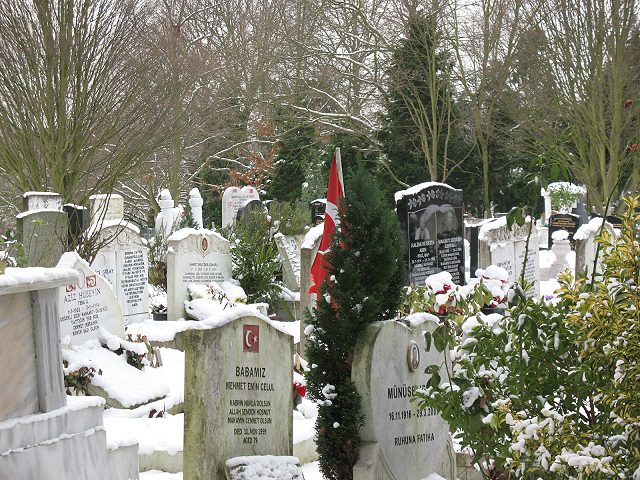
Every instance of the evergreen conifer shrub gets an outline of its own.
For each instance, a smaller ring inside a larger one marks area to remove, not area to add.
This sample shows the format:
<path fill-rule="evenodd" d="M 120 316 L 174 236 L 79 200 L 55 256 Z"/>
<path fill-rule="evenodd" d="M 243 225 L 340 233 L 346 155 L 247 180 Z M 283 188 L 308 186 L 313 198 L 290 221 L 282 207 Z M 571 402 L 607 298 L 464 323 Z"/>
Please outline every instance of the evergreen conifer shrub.
<path fill-rule="evenodd" d="M 361 400 L 351 379 L 352 356 L 357 339 L 368 325 L 377 321 L 393 318 L 402 300 L 402 289 L 406 273 L 402 257 L 402 249 L 399 223 L 394 212 L 384 207 L 379 188 L 369 173 L 361 169 L 346 181 L 346 194 L 339 206 L 340 230 L 334 237 L 327 257 L 329 281 L 324 281 L 320 287 L 316 311 L 308 312 L 308 332 L 307 355 L 311 370 L 307 373 L 308 391 L 311 398 L 318 402 L 319 408 L 316 427 L 318 432 L 317 446 L 321 471 L 326 479 L 333 480 L 353 479 L 353 467 L 359 456 L 359 427 L 366 421 L 361 412 Z"/>

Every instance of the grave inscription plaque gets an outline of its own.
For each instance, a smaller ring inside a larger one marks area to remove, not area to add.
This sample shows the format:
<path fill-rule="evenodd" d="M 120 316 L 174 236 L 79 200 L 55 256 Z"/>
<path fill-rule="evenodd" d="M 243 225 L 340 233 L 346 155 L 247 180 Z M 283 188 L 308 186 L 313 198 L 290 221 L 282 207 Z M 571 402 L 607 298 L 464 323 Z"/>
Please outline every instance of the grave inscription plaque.
<path fill-rule="evenodd" d="M 184 475 L 186 480 L 208 479 L 225 480 L 225 460 L 241 456 L 264 455 L 292 455 L 293 401 L 292 390 L 293 338 L 259 317 L 245 316 L 209 330 L 192 330 L 178 334 L 185 349 L 185 392 Z"/>
<path fill-rule="evenodd" d="M 231 264 L 230 243 L 218 233 L 207 229 L 182 229 L 170 236 L 168 240 L 167 269 L 168 286 L 167 291 L 167 320 L 174 320 L 186 317 L 184 302 L 189 300 L 187 287 L 191 283 L 207 285 L 212 282 L 220 282 L 230 279 L 232 268 Z"/>
<path fill-rule="evenodd" d="M 408 268 L 407 284 L 424 285 L 424 280 L 430 275 L 444 271 L 450 272 L 454 283 L 461 285 L 465 284 L 464 265 L 463 212 L 463 192 L 441 183 L 424 183 L 404 191 L 396 192 L 395 196 L 398 215 L 402 230 L 405 247 L 405 257 Z"/>
<path fill-rule="evenodd" d="M 61 338 L 69 335 L 71 344 L 76 345 L 97 337 L 101 326 L 112 334 L 124 339 L 124 321 L 118 301 L 110 286 L 103 277 L 97 274 L 88 264 L 74 252 L 67 252 L 61 257 L 58 267 L 72 268 L 78 272 L 79 278 L 77 283 L 60 288 L 59 297 L 60 333 Z"/>

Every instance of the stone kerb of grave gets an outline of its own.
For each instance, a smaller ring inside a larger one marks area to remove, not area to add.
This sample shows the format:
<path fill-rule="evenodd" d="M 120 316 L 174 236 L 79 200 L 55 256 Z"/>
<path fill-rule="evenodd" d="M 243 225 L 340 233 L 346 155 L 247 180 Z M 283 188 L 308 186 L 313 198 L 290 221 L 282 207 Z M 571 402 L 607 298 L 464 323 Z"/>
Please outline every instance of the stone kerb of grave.
<path fill-rule="evenodd" d="M 479 268 L 486 269 L 490 264 L 506 269 L 509 275 L 508 282 L 515 282 L 520 277 L 524 265 L 525 253 L 527 257 L 527 262 L 524 276 L 527 281 L 533 283 L 533 287 L 526 294 L 539 296 L 540 288 L 539 247 L 539 240 L 536 227 L 532 225 L 527 254 L 527 239 L 531 223 L 530 217 L 521 227 L 514 222 L 510 230 L 507 226 L 507 217 L 502 217 L 483 224 L 478 235 L 478 258 Z"/>
<path fill-rule="evenodd" d="M 368 327 L 356 344 L 352 369 L 352 378 L 362 399 L 362 412 L 365 416 L 365 424 L 360 430 L 362 444 L 360 458 L 354 467 L 354 480 L 419 480 L 435 473 L 449 480 L 455 480 L 455 455 L 447 423 L 441 417 L 438 412 L 430 408 L 419 410 L 418 403 L 410 401 L 418 388 L 426 388 L 430 375 L 423 373 L 428 365 L 441 365 L 441 377 L 446 378 L 445 362 L 448 356 L 433 349 L 426 351 L 424 332 L 433 332 L 437 326 L 437 318 L 427 313 L 408 317 L 407 321 L 390 321 L 378 322 Z"/>
<path fill-rule="evenodd" d="M 405 247 L 405 257 L 408 267 L 407 285 L 423 285 L 426 278 L 431 275 L 443 271 L 451 273 L 454 282 L 462 286 L 465 282 L 463 205 L 463 192 L 441 183 L 426 182 L 395 193 L 395 199 Z"/>
<path fill-rule="evenodd" d="M 235 221 L 237 213 L 244 203 L 249 200 L 259 200 L 259 194 L 256 188 L 250 186 L 246 186 L 242 188 L 236 187 L 230 187 L 225 190 L 222 197 L 222 227 L 226 227 Z"/>
<path fill-rule="evenodd" d="M 293 403 L 292 386 L 293 354 L 293 337 L 271 325 L 264 316 L 240 316 L 212 329 L 184 331 L 177 335 L 185 350 L 184 445 L 184 479 L 197 480 L 211 479 L 225 480 L 225 462 L 234 457 L 262 455 L 292 456 Z"/>
<path fill-rule="evenodd" d="M 124 316 L 127 323 L 143 321 L 149 317 L 148 270 L 148 248 L 140 235 L 139 229 L 131 223 L 116 219 L 103 222 L 97 236 L 97 241 L 106 245 L 97 253 L 91 266 L 99 274 L 110 282 L 117 297 Z"/>
<path fill-rule="evenodd" d="M 77 283 L 67 285 L 59 289 L 60 339 L 67 337 L 72 345 L 78 345 L 88 340 L 97 338 L 101 326 L 110 333 L 121 338 L 125 338 L 124 320 L 118 300 L 108 282 L 91 268 L 87 262 L 74 252 L 68 252 L 62 255 L 57 267 L 72 268 L 78 272 L 79 276 Z"/>
<path fill-rule="evenodd" d="M 0 422 L 25 415 L 51 411 L 66 405 L 62 372 L 62 361 L 58 337 L 58 288 L 70 282 L 76 282 L 79 274 L 73 269 L 23 268 L 8 267 L 0 278 L 0 308 L 4 314 L 0 317 L 0 398 Z M 5 433 L 0 433 L 0 438 L 5 437 Z"/>
<path fill-rule="evenodd" d="M 205 229 L 197 230 L 188 228 L 179 230 L 170 236 L 168 240 L 167 267 L 167 320 L 175 320 L 186 317 L 185 302 L 189 300 L 189 296 L 187 287 L 191 283 L 207 285 L 211 282 L 220 282 L 231 279 L 232 266 L 230 248 L 230 242 L 216 232 Z"/>

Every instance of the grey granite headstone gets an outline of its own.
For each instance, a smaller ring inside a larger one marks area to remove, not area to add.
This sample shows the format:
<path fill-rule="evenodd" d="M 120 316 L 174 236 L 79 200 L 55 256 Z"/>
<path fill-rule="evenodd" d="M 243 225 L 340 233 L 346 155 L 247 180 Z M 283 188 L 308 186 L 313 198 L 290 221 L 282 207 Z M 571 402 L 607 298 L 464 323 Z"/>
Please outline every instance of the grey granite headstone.
<path fill-rule="evenodd" d="M 230 187 L 225 190 L 222 197 L 222 227 L 226 227 L 235 221 L 237 213 L 243 204 L 248 200 L 259 200 L 259 193 L 255 187 L 247 186 L 242 188 L 238 187 Z"/>
<path fill-rule="evenodd" d="M 220 282 L 231 279 L 232 266 L 229 241 L 222 237 L 219 233 L 209 230 L 182 229 L 171 235 L 168 240 L 167 269 L 167 320 L 175 320 L 186 317 L 184 302 L 190 300 L 187 288 L 190 283 L 207 285 L 211 282 Z"/>
<path fill-rule="evenodd" d="M 396 193 L 395 196 L 398 216 L 405 246 L 405 258 L 408 268 L 407 285 L 424 285 L 424 281 L 428 276 L 443 271 L 451 272 L 453 282 L 459 285 L 465 284 L 465 276 L 463 222 L 463 192 L 441 183 L 424 183 Z"/>
<path fill-rule="evenodd" d="M 427 351 L 423 332 L 436 330 L 437 324 L 424 314 L 421 319 L 410 324 L 398 321 L 378 322 L 368 327 L 356 344 L 352 369 L 352 378 L 362 399 L 362 412 L 365 416 L 365 423 L 359 432 L 361 436 L 361 448 L 360 457 L 354 467 L 354 480 L 421 480 L 435 473 L 449 480 L 456 480 L 455 455 L 447 424 L 435 410 L 430 408 L 419 410 L 418 403 L 410 401 L 418 388 L 426 388 L 430 375 L 423 372 L 430 365 L 439 365 L 442 378 L 446 377 L 445 363 L 449 356 L 434 349 Z"/>
<path fill-rule="evenodd" d="M 27 259 L 27 266 L 51 267 L 55 266 L 63 252 L 67 243 L 68 227 L 68 216 L 63 210 L 31 210 L 17 215 L 18 241 L 23 245 Z"/>
<path fill-rule="evenodd" d="M 77 283 L 68 285 L 60 289 L 59 296 L 60 332 L 61 338 L 69 336 L 71 344 L 77 345 L 94 338 L 98 337 L 100 327 L 105 328 L 108 332 L 121 338 L 125 338 L 124 321 L 119 303 L 111 287 L 104 278 L 96 273 L 88 264 L 74 252 L 67 252 L 62 257 L 58 265 L 59 267 L 72 268 L 78 272 L 79 278 Z"/>
<path fill-rule="evenodd" d="M 261 455 L 291 456 L 293 448 L 292 437 L 293 419 L 292 373 L 293 367 L 293 338 L 259 317 L 244 316 L 212 329 L 184 331 L 177 335 L 185 350 L 184 445 L 183 464 L 185 480 L 225 480 L 225 462 L 233 457 Z"/>

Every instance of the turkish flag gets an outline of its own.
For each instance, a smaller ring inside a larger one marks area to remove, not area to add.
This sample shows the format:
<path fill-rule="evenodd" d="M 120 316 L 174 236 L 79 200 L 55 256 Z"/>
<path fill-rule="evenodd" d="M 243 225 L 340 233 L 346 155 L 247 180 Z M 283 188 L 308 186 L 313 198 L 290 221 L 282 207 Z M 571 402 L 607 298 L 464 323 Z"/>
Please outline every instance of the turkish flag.
<path fill-rule="evenodd" d="M 330 174 L 328 188 L 324 218 L 323 234 L 319 248 L 310 271 L 313 283 L 307 293 L 314 293 L 319 294 L 318 290 L 324 279 L 326 278 L 328 265 L 324 256 L 330 251 L 331 240 L 339 225 L 338 210 L 339 197 L 344 197 L 344 184 L 343 182 L 340 149 L 337 148 L 333 158 Z"/>

